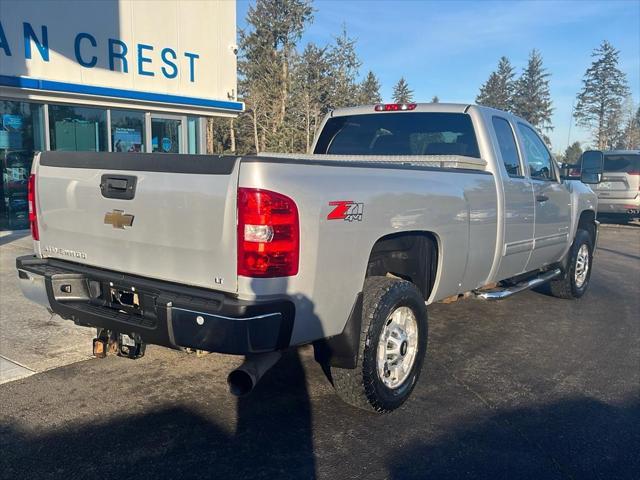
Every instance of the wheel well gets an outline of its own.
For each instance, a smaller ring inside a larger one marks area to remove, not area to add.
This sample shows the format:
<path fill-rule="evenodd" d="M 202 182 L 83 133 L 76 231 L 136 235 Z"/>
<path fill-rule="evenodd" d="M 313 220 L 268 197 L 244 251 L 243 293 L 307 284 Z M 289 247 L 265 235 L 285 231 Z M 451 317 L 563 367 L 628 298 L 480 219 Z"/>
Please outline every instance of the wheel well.
<path fill-rule="evenodd" d="M 377 240 L 372 249 L 367 266 L 366 277 L 377 276 L 385 276 L 390 274 L 414 283 L 422 293 L 425 299 L 429 297 L 435 280 L 438 261 L 438 245 L 435 235 L 430 232 L 403 232 L 385 236 Z"/>
<path fill-rule="evenodd" d="M 586 210 L 581 213 L 578 224 L 578 229 L 582 229 L 588 232 L 590 236 L 593 244 L 595 242 L 596 234 L 595 212 L 591 210 Z"/>

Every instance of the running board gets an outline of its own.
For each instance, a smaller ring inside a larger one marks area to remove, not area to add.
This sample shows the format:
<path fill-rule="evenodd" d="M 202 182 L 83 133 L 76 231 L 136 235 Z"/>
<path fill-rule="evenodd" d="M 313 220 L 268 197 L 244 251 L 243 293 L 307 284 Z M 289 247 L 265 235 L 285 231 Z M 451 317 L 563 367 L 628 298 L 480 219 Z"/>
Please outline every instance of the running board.
<path fill-rule="evenodd" d="M 530 280 L 522 282 L 507 288 L 495 288 L 488 290 L 475 290 L 474 293 L 477 298 L 485 300 L 500 300 L 522 291 L 537 287 L 561 275 L 562 271 L 558 268 L 554 270 L 546 272 Z"/>

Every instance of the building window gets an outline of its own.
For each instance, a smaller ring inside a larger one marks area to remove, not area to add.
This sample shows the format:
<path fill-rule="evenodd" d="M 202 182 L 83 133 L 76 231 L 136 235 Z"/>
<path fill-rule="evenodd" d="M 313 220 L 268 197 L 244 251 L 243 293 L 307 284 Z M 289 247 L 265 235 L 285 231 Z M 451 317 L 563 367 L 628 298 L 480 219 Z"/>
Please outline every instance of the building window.
<path fill-rule="evenodd" d="M 44 128 L 43 109 L 41 104 L 16 101 L 0 100 L 0 164 L 2 176 L 0 184 L 0 229 L 26 229 L 29 225 L 28 216 L 27 183 L 31 168 L 34 151 L 44 150 Z"/>
<path fill-rule="evenodd" d="M 51 150 L 75 151 L 107 151 L 106 130 L 106 109 L 73 106 L 67 105 L 49 105 L 50 146 Z"/>
<path fill-rule="evenodd" d="M 188 117 L 187 122 L 188 149 L 187 153 L 192 154 L 198 153 L 199 137 L 199 121 L 198 117 Z"/>
<path fill-rule="evenodd" d="M 113 152 L 145 152 L 145 116 L 144 112 L 111 109 L 111 144 Z"/>
<path fill-rule="evenodd" d="M 158 116 L 151 118 L 152 152 L 165 153 L 181 153 L 184 151 L 182 145 L 182 133 L 183 129 L 182 124 L 182 117 L 175 118 L 169 117 Z"/>

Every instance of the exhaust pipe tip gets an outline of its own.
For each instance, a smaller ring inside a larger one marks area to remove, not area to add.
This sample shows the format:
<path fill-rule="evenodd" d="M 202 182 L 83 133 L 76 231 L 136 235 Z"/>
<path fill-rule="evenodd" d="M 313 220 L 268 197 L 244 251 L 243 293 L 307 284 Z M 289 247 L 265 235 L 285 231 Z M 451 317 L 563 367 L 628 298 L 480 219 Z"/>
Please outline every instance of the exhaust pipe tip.
<path fill-rule="evenodd" d="M 245 371 L 241 369 L 237 369 L 230 372 L 227 379 L 227 382 L 229 386 L 230 393 L 237 397 L 241 397 L 249 394 L 254 389 L 255 385 L 253 377 Z"/>
<path fill-rule="evenodd" d="M 265 373 L 278 362 L 281 357 L 281 352 L 277 351 L 273 352 L 247 355 L 242 365 L 229 373 L 227 380 L 231 394 L 240 397 L 248 394 L 252 392 L 256 385 Z"/>

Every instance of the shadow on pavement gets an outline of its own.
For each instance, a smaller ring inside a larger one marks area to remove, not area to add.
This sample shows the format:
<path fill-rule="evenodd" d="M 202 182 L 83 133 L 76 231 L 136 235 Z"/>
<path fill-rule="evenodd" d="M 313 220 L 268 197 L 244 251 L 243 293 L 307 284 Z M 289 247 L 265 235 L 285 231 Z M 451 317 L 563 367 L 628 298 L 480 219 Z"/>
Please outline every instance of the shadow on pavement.
<path fill-rule="evenodd" d="M 267 373 L 252 395 L 238 400 L 236 430 L 234 434 L 216 424 L 214 416 L 182 406 L 167 407 L 160 410 L 136 415 L 125 415 L 107 420 L 99 416 L 100 407 L 96 404 L 96 416 L 83 425 L 66 425 L 63 417 L 53 432 L 26 432 L 8 425 L 0 425 L 0 478 L 150 478 L 315 478 L 315 464 L 312 445 L 311 414 L 304 372 L 297 352 L 290 352 L 281 361 L 278 368 Z M 105 391 L 105 403 L 109 399 Z"/>
<path fill-rule="evenodd" d="M 0 246 L 4 245 L 25 237 L 30 236 L 30 230 L 21 230 L 19 231 L 15 231 L 0 237 Z"/>
<path fill-rule="evenodd" d="M 640 400 L 618 408 L 587 397 L 562 401 L 548 405 L 528 407 L 496 412 L 478 423 L 469 418 L 469 423 L 463 422 L 453 431 L 434 442 L 417 442 L 393 454 L 388 465 L 391 479 L 399 480 L 432 478 L 517 479 L 578 478 L 637 479 L 640 471 L 640 436 L 637 427 L 640 417 Z"/>
<path fill-rule="evenodd" d="M 546 405 L 497 410 L 486 413 L 474 409 L 474 416 L 460 415 L 439 434 L 426 441 L 423 431 L 429 415 L 411 401 L 398 411 L 386 416 L 368 416 L 366 420 L 347 407 L 327 417 L 321 405 L 315 407 L 321 423 L 314 431 L 304 371 L 297 352 L 291 352 L 259 384 L 252 396 L 238 400 L 236 429 L 219 424 L 220 411 L 207 412 L 201 407 L 169 406 L 147 413 L 123 415 L 106 420 L 100 417 L 98 404 L 95 418 L 66 425 L 63 417 L 49 432 L 25 431 L 16 424 L 0 426 L 0 479 L 30 478 L 123 478 L 152 479 L 165 478 L 312 479 L 328 467 L 334 473 L 326 478 L 360 478 L 364 461 L 374 478 L 406 479 L 503 478 L 533 479 L 566 478 L 636 478 L 640 467 L 640 436 L 637 429 L 640 419 L 640 401 L 614 406 L 589 398 L 573 398 Z M 362 450 L 362 444 L 331 440 L 342 437 L 348 429 L 355 429 L 371 451 Z M 339 450 L 340 465 L 316 465 L 336 455 Z M 314 438 L 325 446 L 332 445 L 334 450 L 314 451 Z M 408 429 L 406 414 L 414 417 Z"/>
<path fill-rule="evenodd" d="M 625 257 L 637 260 L 640 260 L 640 255 L 634 255 L 617 251 L 618 250 L 614 250 L 607 248 L 606 248 L 599 246 L 598 249 L 604 251 Z"/>

